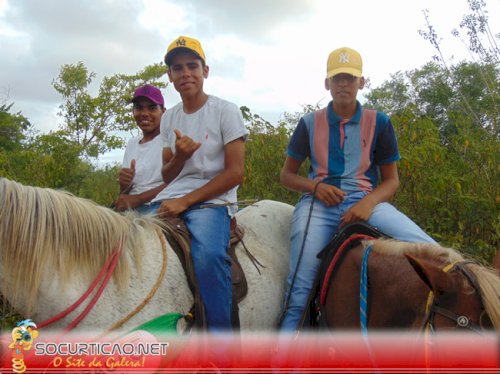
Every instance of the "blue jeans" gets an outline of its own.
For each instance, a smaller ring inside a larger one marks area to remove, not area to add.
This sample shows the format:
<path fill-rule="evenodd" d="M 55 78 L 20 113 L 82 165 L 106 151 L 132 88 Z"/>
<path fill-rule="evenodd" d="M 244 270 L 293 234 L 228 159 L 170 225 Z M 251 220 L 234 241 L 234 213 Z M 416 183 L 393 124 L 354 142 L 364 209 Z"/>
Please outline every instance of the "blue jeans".
<path fill-rule="evenodd" d="M 230 217 L 226 207 L 215 207 L 199 209 L 198 204 L 181 214 L 192 236 L 192 256 L 195 273 L 200 291 L 200 295 L 205 307 L 208 329 L 210 331 L 222 331 L 231 329 L 232 284 L 231 275 L 231 261 L 228 252 L 230 236 Z"/>
<path fill-rule="evenodd" d="M 143 204 L 133 209 L 136 211 L 140 213 L 141 214 L 155 214 L 161 204 L 161 201 L 155 201 L 157 202 Z"/>
<path fill-rule="evenodd" d="M 281 326 L 282 330 L 293 331 L 297 329 L 319 269 L 321 262 L 317 257 L 318 253 L 327 245 L 339 228 L 340 220 L 347 210 L 366 195 L 366 192 L 355 192 L 347 195 L 343 202 L 335 206 L 329 207 L 318 200 L 315 200 L 302 257 L 297 271 L 296 270 L 304 236 L 312 199 L 312 195 L 303 195 L 295 208 L 292 221 L 291 236 L 291 247 L 289 273 L 287 281 L 286 301 L 290 292 L 291 292 L 288 308 Z M 387 235 L 402 241 L 437 243 L 410 219 L 390 204 L 384 202 L 376 206 L 367 222 Z M 292 290 L 290 288 L 295 272 L 297 272 Z"/>

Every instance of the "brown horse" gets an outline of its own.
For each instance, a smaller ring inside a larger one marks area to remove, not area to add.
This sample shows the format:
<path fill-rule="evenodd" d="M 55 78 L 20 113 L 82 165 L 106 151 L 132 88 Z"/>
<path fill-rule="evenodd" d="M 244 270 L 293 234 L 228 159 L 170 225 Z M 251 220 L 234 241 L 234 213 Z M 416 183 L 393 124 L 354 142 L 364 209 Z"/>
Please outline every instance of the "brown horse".
<path fill-rule="evenodd" d="M 500 271 L 500 250 L 496 250 L 495 256 L 494 256 L 492 264 L 493 268 L 498 269 L 496 270 Z"/>
<path fill-rule="evenodd" d="M 361 319 L 360 300 L 366 297 L 366 328 L 371 329 L 420 329 L 429 328 L 441 331 L 450 329 L 471 330 L 478 332 L 488 329 L 500 330 L 500 278 L 494 270 L 466 260 L 456 251 L 436 245 L 407 243 L 384 239 L 367 241 L 347 251 L 340 258 L 329 278 L 320 285 L 324 298 L 316 297 L 316 309 L 321 311 L 316 319 L 331 329 L 359 329 Z M 367 292 L 365 296 L 360 296 L 360 274 L 365 250 L 371 246 L 371 253 L 367 259 Z"/>

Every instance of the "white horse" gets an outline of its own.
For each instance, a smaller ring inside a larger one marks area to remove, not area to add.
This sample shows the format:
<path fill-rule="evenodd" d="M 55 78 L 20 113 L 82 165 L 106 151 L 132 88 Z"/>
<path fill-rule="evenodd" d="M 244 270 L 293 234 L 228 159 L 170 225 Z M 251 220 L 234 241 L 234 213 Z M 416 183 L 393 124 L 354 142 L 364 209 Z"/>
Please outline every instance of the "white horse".
<path fill-rule="evenodd" d="M 61 191 L 27 186 L 1 178 L 0 183 L 0 291 L 15 309 L 25 317 L 39 323 L 56 315 L 74 303 L 89 287 L 115 250 L 120 250 L 119 260 L 111 278 L 100 297 L 88 314 L 77 326 L 77 330 L 106 330 L 115 328 L 119 331 L 127 331 L 158 316 L 175 312 L 187 314 L 194 302 L 182 267 L 176 255 L 161 234 L 158 221 L 149 216 L 140 216 L 134 213 L 120 214 L 92 202 Z M 237 213 L 238 223 L 245 228 L 244 242 L 249 250 L 265 267 L 258 271 L 239 244 L 235 251 L 248 280 L 248 294 L 239 305 L 241 330 L 250 331 L 274 330 L 277 324 L 285 290 L 289 258 L 289 239 L 292 209 L 290 205 L 272 201 L 261 201 Z M 84 303 L 73 312 L 51 325 L 56 328 L 66 328 L 85 307 Z"/>

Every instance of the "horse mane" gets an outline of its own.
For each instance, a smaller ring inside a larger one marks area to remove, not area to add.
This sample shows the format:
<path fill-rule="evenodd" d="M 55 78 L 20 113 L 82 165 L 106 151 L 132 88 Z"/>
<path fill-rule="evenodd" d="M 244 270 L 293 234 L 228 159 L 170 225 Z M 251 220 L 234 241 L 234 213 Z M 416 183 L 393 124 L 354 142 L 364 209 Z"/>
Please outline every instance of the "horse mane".
<path fill-rule="evenodd" d="M 121 256 L 112 276 L 121 291 L 128 285 L 132 262 L 140 272 L 141 262 L 140 250 L 144 247 L 145 233 L 150 231 L 158 222 L 153 217 L 141 216 L 133 212 L 123 215 L 101 206 L 92 201 L 77 197 L 67 192 L 44 188 L 26 186 L 0 177 L 0 261 L 4 286 L 2 291 L 7 299 L 13 304 L 18 300 L 22 300 L 29 313 L 33 305 L 42 277 L 48 273 L 59 276 L 58 281 L 62 288 L 75 272 L 92 279 L 96 276 L 114 250 L 121 250 Z"/>
<path fill-rule="evenodd" d="M 401 255 L 408 254 L 422 258 L 433 259 L 444 264 L 467 260 L 463 255 L 451 248 L 447 248 L 436 244 L 403 242 L 392 240 L 382 240 L 384 239 L 371 242 L 365 242 L 365 246 L 369 243 L 373 243 L 373 250 L 381 254 L 390 255 Z M 465 265 L 475 276 L 486 312 L 487 312 L 494 327 L 498 330 L 500 329 L 500 278 L 496 270 L 490 267 L 482 266 L 473 262 Z"/>

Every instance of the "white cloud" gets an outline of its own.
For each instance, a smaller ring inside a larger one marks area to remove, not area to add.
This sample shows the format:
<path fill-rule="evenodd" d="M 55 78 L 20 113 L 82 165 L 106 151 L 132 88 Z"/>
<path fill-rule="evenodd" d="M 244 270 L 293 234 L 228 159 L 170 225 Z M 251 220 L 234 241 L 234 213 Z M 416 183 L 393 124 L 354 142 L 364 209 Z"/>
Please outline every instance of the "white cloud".
<path fill-rule="evenodd" d="M 417 32 L 426 27 L 422 9 L 428 9 L 431 22 L 442 39 L 444 55 L 459 60 L 467 57 L 467 50 L 450 33 L 453 28 L 458 28 L 464 14 L 469 12 L 466 0 L 421 0 L 415 1 L 393 0 L 354 0 L 343 2 L 327 0 L 130 0 L 43 0 L 0 0 L 0 99 L 15 103 L 14 110 L 21 110 L 42 132 L 57 128 L 58 118 L 54 116 L 61 99 L 50 84 L 57 76 L 61 65 L 83 61 L 89 70 L 96 73 L 96 85 L 106 76 L 118 73 L 133 74 L 147 65 L 161 61 L 169 43 L 179 35 L 190 35 L 200 39 L 206 52 L 210 75 L 205 87 L 208 92 L 247 107 L 273 122 L 285 111 L 299 111 L 303 104 L 327 103 L 329 94 L 323 87 L 326 59 L 332 49 L 345 45 L 358 49 L 363 56 L 366 76 L 370 77 L 373 87 L 381 84 L 397 71 L 414 69 L 431 60 L 436 51 Z M 493 33 L 499 34 L 500 0 L 488 0 L 487 7 Z M 166 91 L 167 106 L 171 106 L 180 99 L 171 85 Z"/>
<path fill-rule="evenodd" d="M 154 32 L 158 32 L 161 36 L 165 36 L 175 34 L 182 34 L 184 30 L 188 29 L 192 27 L 192 21 L 189 16 L 190 10 L 190 6 L 184 6 L 161 0 L 148 0 L 143 2 L 144 7 L 138 18 L 139 24 L 143 27 Z M 164 43 L 168 43 L 167 39 Z"/>

